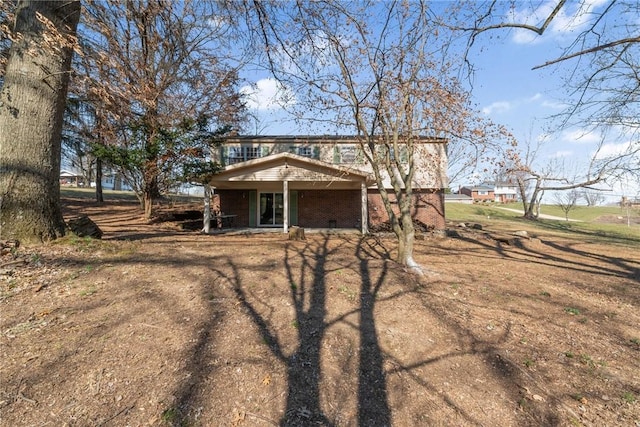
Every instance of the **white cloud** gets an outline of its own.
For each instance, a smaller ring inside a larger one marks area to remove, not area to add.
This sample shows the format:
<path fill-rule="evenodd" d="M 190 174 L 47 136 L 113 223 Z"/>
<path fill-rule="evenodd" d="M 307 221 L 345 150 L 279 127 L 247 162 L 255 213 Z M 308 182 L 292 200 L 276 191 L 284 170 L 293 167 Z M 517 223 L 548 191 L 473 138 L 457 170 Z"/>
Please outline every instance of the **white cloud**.
<path fill-rule="evenodd" d="M 262 111 L 269 110 L 277 110 L 296 103 L 295 95 L 292 90 L 276 80 L 271 78 L 258 80 L 254 85 L 247 85 L 242 87 L 240 91 L 244 96 L 248 108 Z"/>
<path fill-rule="evenodd" d="M 596 159 L 605 159 L 610 157 L 619 156 L 625 154 L 629 154 L 632 148 L 632 143 L 629 141 L 625 142 L 619 143 L 612 143 L 604 144 L 594 153 Z"/>
<path fill-rule="evenodd" d="M 511 103 L 507 101 L 499 101 L 493 103 L 483 108 L 482 107 L 482 111 L 485 115 L 489 115 L 495 112 L 496 113 L 501 113 L 509 111 L 512 107 Z"/>
<path fill-rule="evenodd" d="M 574 33 L 583 29 L 597 16 L 594 11 L 611 0 L 585 0 L 580 2 L 567 2 L 560 10 L 553 19 L 545 31 L 545 35 L 549 34 L 556 38 L 562 37 L 567 34 Z M 541 4 L 537 9 L 533 10 L 526 8 L 518 10 L 514 9 L 510 14 L 511 22 L 519 24 L 525 24 L 540 27 L 550 15 L 558 3 L 558 0 L 550 0 Z M 539 42 L 541 39 L 538 34 L 532 31 L 523 29 L 518 29 L 514 31 L 512 39 L 515 43 L 522 44 Z"/>
<path fill-rule="evenodd" d="M 543 98 L 543 96 L 542 94 L 538 92 L 526 100 L 526 102 L 534 102 L 539 100 Z"/>
<path fill-rule="evenodd" d="M 583 144 L 588 144 L 597 143 L 601 141 L 601 136 L 596 133 L 579 129 L 574 129 L 576 130 L 565 131 L 562 133 L 561 138 L 562 141 L 567 142 Z"/>
<path fill-rule="evenodd" d="M 486 115 L 489 115 L 493 113 L 503 113 L 511 111 L 524 105 L 537 104 L 547 108 L 552 105 L 549 101 L 545 100 L 545 96 L 540 93 L 536 93 L 528 98 L 520 98 L 509 101 L 496 101 L 487 106 L 483 107 L 481 111 Z M 556 105 L 555 108 L 561 108 Z"/>

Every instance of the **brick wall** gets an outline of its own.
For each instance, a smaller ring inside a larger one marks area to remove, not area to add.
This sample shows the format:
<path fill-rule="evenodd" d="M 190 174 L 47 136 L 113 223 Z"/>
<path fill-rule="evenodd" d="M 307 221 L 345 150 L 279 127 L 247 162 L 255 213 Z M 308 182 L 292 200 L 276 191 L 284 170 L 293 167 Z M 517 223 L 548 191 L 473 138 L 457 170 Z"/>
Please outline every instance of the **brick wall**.
<path fill-rule="evenodd" d="M 427 189 L 421 190 L 414 190 L 414 211 L 411 213 L 414 219 L 430 227 L 440 230 L 445 229 L 444 196 L 443 190 Z M 369 212 L 369 223 L 371 227 L 387 223 L 389 220 L 381 197 L 379 191 L 370 189 L 368 194 Z M 395 202 L 395 196 L 390 194 L 390 200 Z"/>
<path fill-rule="evenodd" d="M 298 215 L 299 225 L 303 227 L 316 228 L 327 228 L 331 227 L 344 228 L 361 228 L 360 190 L 303 190 L 298 193 Z"/>
<path fill-rule="evenodd" d="M 249 190 L 216 190 L 219 202 L 218 210 L 224 214 L 229 215 L 238 215 L 234 218 L 234 222 L 237 227 L 249 227 Z M 212 205 L 212 210 L 216 209 L 213 202 Z"/>

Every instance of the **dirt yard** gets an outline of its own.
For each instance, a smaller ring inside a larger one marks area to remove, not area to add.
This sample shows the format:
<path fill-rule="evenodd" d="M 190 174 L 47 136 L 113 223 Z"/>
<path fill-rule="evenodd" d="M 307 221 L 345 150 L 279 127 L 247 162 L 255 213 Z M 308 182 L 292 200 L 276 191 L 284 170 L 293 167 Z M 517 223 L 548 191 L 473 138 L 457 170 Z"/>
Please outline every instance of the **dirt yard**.
<path fill-rule="evenodd" d="M 83 200 L 67 199 L 66 216 L 87 213 L 104 231 L 103 241 L 68 237 L 41 248 L 6 249 L 0 261 L 0 426 L 237 426 L 640 426 L 640 254 L 637 247 L 541 235 L 512 244 L 488 238 L 483 230 L 461 232 L 457 238 L 427 238 L 416 243 L 416 259 L 430 271 L 421 281 L 393 263 L 393 238 L 307 233 L 307 241 L 288 241 L 282 233 L 250 235 L 202 235 L 195 231 L 183 231 L 174 223 L 145 224 L 133 203 L 112 203 L 99 207 Z"/>

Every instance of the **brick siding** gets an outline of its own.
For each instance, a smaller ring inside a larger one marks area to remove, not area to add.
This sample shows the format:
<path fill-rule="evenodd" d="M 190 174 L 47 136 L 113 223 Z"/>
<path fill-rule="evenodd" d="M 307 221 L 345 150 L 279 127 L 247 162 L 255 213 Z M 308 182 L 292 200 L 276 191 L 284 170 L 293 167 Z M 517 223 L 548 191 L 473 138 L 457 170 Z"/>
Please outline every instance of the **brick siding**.
<path fill-rule="evenodd" d="M 413 219 L 437 230 L 441 230 L 445 229 L 444 194 L 443 190 L 427 189 L 421 190 L 414 190 L 414 210 L 412 213 Z M 376 190 L 369 190 L 368 196 L 369 210 L 369 223 L 371 227 L 383 224 L 389 221 L 380 193 Z M 395 196 L 390 193 L 390 200 L 395 202 Z M 394 211 L 398 212 L 396 204 L 396 210 Z"/>
<path fill-rule="evenodd" d="M 332 227 L 341 228 L 361 228 L 360 190 L 305 190 L 298 193 L 298 221 L 300 226 L 312 228 L 328 228 Z"/>
<path fill-rule="evenodd" d="M 360 190 L 299 190 L 298 195 L 298 224 L 303 227 L 312 228 L 361 228 Z M 444 191 L 431 189 L 414 191 L 415 207 L 413 214 L 414 219 L 437 230 L 445 229 L 444 205 Z M 217 198 L 212 203 L 212 210 L 217 210 L 229 215 L 238 215 L 235 219 L 235 225 L 239 227 L 249 227 L 249 190 L 217 190 Z M 371 227 L 382 224 L 387 223 L 388 219 L 379 191 L 370 189 L 368 193 L 369 215 L 368 222 Z"/>
<path fill-rule="evenodd" d="M 250 192 L 247 190 L 217 190 L 218 202 L 217 210 L 226 215 L 237 215 L 234 220 L 235 225 L 238 227 L 249 227 L 249 196 Z M 216 209 L 212 202 L 212 210 Z"/>

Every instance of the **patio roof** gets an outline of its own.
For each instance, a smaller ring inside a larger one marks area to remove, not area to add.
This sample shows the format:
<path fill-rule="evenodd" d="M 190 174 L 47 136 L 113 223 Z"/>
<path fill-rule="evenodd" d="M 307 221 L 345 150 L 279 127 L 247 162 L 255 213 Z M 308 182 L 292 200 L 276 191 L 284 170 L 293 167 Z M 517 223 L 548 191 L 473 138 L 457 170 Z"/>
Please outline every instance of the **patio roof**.
<path fill-rule="evenodd" d="M 359 186 L 363 182 L 371 186 L 374 182 L 369 174 L 360 170 L 332 164 L 290 153 L 280 153 L 273 155 L 254 159 L 228 166 L 221 172 L 213 176 L 209 183 L 215 188 L 239 188 L 249 183 L 281 182 L 286 181 L 304 186 L 334 188 Z"/>

